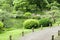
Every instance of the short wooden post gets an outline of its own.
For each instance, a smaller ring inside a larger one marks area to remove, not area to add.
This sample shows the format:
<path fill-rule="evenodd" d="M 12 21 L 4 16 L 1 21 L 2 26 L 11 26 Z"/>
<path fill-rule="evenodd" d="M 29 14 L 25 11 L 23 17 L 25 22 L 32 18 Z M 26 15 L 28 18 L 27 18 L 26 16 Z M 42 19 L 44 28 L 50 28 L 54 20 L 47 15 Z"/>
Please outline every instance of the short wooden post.
<path fill-rule="evenodd" d="M 52 40 L 54 40 L 54 35 L 52 35 Z"/>
<path fill-rule="evenodd" d="M 60 30 L 58 30 L 58 36 L 60 36 Z"/>
<path fill-rule="evenodd" d="M 34 32 L 34 28 L 32 28 L 32 32 Z"/>
<path fill-rule="evenodd" d="M 10 40 L 12 40 L 12 36 L 10 34 L 9 39 Z"/>
<path fill-rule="evenodd" d="M 59 27 L 59 22 L 58 25 Z"/>
<path fill-rule="evenodd" d="M 22 36 L 24 36 L 24 31 L 22 31 Z"/>
<path fill-rule="evenodd" d="M 49 24 L 49 27 L 51 27 L 51 24 Z"/>
<path fill-rule="evenodd" d="M 42 31 L 43 27 L 41 24 L 41 29 Z"/>

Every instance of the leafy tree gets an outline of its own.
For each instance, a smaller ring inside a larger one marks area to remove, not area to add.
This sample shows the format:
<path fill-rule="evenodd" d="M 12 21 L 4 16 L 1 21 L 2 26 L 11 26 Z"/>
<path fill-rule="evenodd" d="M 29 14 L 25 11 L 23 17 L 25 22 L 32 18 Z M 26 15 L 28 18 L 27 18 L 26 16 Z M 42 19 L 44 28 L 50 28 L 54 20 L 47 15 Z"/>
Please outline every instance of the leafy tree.
<path fill-rule="evenodd" d="M 29 3 L 21 0 L 19 1 L 17 0 L 13 2 L 15 10 L 17 11 L 20 10 L 24 11 L 27 10 L 28 6 L 27 8 L 28 4 Z M 16 1 L 17 1 L 17 2 L 16 3 Z"/>
<path fill-rule="evenodd" d="M 47 3 L 47 0 L 26 0 L 28 1 L 30 5 L 36 4 L 36 8 L 40 8 L 41 10 L 46 7 Z"/>
<path fill-rule="evenodd" d="M 38 10 L 39 9 L 43 10 L 44 7 L 45 9 L 48 2 L 47 0 L 19 0 L 21 1 L 17 0 L 13 2 L 14 6 L 14 7 L 16 10 L 20 10 L 31 11 L 31 8 L 32 10 L 34 6 L 35 9 L 33 10 Z"/>
<path fill-rule="evenodd" d="M 59 3 L 60 3 L 60 0 L 55 0 Z"/>
<path fill-rule="evenodd" d="M 56 20 L 60 13 L 59 14 L 60 10 L 57 8 L 59 7 L 53 6 L 52 5 L 50 12 L 49 10 L 49 14 L 51 15 L 51 19 L 52 17 L 54 24 L 56 21 Z"/>
<path fill-rule="evenodd" d="M 10 0 L 2 0 L 4 1 L 0 1 L 0 6 L 1 4 L 0 9 L 5 10 L 9 12 L 11 12 L 13 9 L 13 5 L 11 8 L 12 3 L 11 2 L 11 6 L 9 2 L 12 0 L 8 1 Z"/>
<path fill-rule="evenodd" d="M 50 3 L 52 3 L 56 0 L 47 0 L 49 4 Z"/>
<path fill-rule="evenodd" d="M 60 4 L 58 2 L 54 1 L 54 2 L 47 5 L 46 8 L 47 6 L 50 10 L 52 6 L 55 6 L 60 7 Z"/>
<path fill-rule="evenodd" d="M 9 19 L 10 19 L 11 14 L 8 12 L 4 10 L 0 9 L 0 22 L 1 20 L 4 24 L 4 28 L 6 23 L 5 21 Z"/>
<path fill-rule="evenodd" d="M 15 0 L 4 0 L 4 4 L 5 3 L 10 5 L 10 7 L 13 6 L 13 1 Z"/>

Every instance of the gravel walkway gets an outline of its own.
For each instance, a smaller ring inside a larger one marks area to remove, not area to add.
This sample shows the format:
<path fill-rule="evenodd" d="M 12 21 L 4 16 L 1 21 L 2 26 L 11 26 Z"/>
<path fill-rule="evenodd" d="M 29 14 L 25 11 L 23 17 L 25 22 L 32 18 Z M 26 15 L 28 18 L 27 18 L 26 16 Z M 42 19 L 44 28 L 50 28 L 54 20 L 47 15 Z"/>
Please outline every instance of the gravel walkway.
<path fill-rule="evenodd" d="M 48 28 L 43 30 L 37 31 L 39 32 L 35 32 L 25 35 L 25 36 L 20 38 L 19 40 L 51 40 L 51 36 L 56 34 L 60 28 L 60 27 L 57 26 L 57 27 Z"/>

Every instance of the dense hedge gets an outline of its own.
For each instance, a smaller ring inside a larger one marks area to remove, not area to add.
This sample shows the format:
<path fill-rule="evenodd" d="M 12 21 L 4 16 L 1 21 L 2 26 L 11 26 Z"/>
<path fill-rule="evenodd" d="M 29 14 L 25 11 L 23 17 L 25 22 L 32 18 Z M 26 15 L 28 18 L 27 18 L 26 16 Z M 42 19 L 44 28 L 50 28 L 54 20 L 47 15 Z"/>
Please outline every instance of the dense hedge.
<path fill-rule="evenodd" d="M 50 19 L 48 18 L 43 18 L 39 20 L 39 24 L 40 26 L 43 25 L 41 26 L 46 27 L 50 25 L 51 27 L 52 25 L 52 23 Z"/>
<path fill-rule="evenodd" d="M 32 14 L 29 12 L 27 12 L 23 15 L 25 19 L 26 17 L 28 19 L 29 17 L 30 19 Z"/>
<path fill-rule="evenodd" d="M 23 25 L 26 29 L 37 28 L 39 27 L 39 21 L 35 19 L 30 19 L 26 20 L 23 24 Z"/>
<path fill-rule="evenodd" d="M 29 17 L 21 15 L 20 16 L 16 16 L 16 18 L 23 19 L 41 19 L 41 17 L 37 16 L 27 16 Z"/>

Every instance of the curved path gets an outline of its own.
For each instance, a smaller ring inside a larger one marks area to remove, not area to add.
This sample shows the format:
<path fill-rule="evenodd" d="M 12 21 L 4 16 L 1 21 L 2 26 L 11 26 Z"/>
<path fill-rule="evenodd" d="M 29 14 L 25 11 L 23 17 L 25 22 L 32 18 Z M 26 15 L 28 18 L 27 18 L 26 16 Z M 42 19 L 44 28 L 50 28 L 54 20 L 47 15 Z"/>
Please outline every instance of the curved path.
<path fill-rule="evenodd" d="M 51 40 L 51 36 L 53 35 L 57 35 L 55 34 L 59 31 L 57 30 L 60 30 L 60 27 L 58 25 L 57 27 L 53 27 L 42 30 L 38 31 L 39 32 L 34 32 L 24 36 L 25 37 L 22 37 L 18 40 Z"/>

